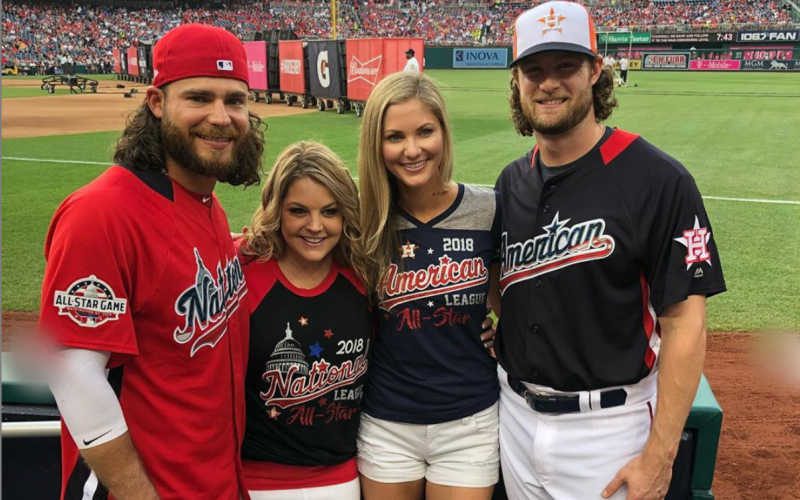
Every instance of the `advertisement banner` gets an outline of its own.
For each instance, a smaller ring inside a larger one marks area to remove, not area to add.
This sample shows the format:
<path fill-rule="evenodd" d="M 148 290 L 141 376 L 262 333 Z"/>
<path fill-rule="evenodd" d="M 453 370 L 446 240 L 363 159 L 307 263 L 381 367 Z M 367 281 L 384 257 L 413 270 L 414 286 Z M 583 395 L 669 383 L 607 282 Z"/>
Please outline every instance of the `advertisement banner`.
<path fill-rule="evenodd" d="M 689 67 L 692 70 L 715 71 L 734 71 L 740 69 L 741 61 L 729 59 L 725 60 L 716 60 L 696 59 L 691 61 Z"/>
<path fill-rule="evenodd" d="M 279 67 L 279 87 L 282 92 L 297 94 L 305 94 L 307 90 L 305 72 L 303 53 L 303 40 L 280 40 L 278 43 Z"/>
<path fill-rule="evenodd" d="M 452 59 L 452 68 L 506 68 L 508 65 L 508 48 L 454 48 Z"/>
<path fill-rule="evenodd" d="M 308 61 L 309 79 L 309 90 L 311 95 L 315 97 L 336 99 L 346 95 L 346 79 L 344 63 L 344 43 L 340 41 L 309 41 L 306 50 Z"/>
<path fill-rule="evenodd" d="M 152 79 L 152 45 L 150 44 L 140 43 L 138 47 L 138 63 L 140 76 L 150 80 Z"/>
<path fill-rule="evenodd" d="M 120 49 L 116 48 L 112 48 L 113 69 L 113 73 L 118 74 L 122 74 L 122 69 L 121 56 Z"/>
<path fill-rule="evenodd" d="M 667 53 L 649 53 L 643 55 L 642 68 L 646 70 L 684 70 L 688 68 L 690 56 L 688 52 L 669 52 Z"/>
<path fill-rule="evenodd" d="M 121 74 L 126 75 L 128 74 L 128 67 L 127 48 L 121 48 L 120 50 L 119 48 L 120 56 L 121 70 Z"/>
<path fill-rule="evenodd" d="M 745 60 L 741 61 L 741 70 L 746 71 L 800 71 L 800 60 Z"/>
<path fill-rule="evenodd" d="M 598 41 L 600 45 L 605 44 L 628 44 L 633 43 L 648 44 L 655 40 L 655 36 L 651 36 L 651 33 L 647 32 L 602 32 L 598 34 Z"/>
<path fill-rule="evenodd" d="M 762 31 L 744 31 L 737 33 L 736 42 L 758 42 L 790 42 L 795 43 L 800 42 L 800 30 L 766 30 Z"/>
<path fill-rule="evenodd" d="M 686 32 L 682 33 L 677 32 L 673 33 L 668 33 L 652 34 L 652 43 L 702 43 L 725 42 L 732 42 L 735 38 L 735 33 L 731 32 Z"/>
<path fill-rule="evenodd" d="M 126 53 L 127 51 L 127 62 L 128 74 L 132 76 L 139 76 L 138 59 L 138 52 L 136 47 L 128 47 Z"/>
<path fill-rule="evenodd" d="M 346 39 L 347 75 L 347 98 L 356 101 L 366 101 L 374 86 L 386 75 L 400 71 L 404 68 L 406 60 L 405 53 L 409 48 L 413 49 L 422 70 L 424 63 L 424 41 L 420 38 L 368 38 L 364 39 Z"/>
<path fill-rule="evenodd" d="M 243 43 L 246 52 L 248 71 L 248 80 L 249 86 L 252 90 L 263 91 L 268 89 L 267 78 L 267 62 L 266 41 L 248 41 Z"/>

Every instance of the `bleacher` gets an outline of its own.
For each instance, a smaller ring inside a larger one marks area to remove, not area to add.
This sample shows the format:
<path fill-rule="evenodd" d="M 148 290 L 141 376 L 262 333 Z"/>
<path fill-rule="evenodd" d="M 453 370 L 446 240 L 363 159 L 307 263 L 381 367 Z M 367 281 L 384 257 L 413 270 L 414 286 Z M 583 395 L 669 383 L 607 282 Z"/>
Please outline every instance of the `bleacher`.
<path fill-rule="evenodd" d="M 25 71 L 39 73 L 55 72 L 64 65 L 79 65 L 91 72 L 111 72 L 112 48 L 144 39 L 154 40 L 176 25 L 189 22 L 201 22 L 222 26 L 242 37 L 254 31 L 289 28 L 302 39 L 329 39 L 333 30 L 329 1 L 269 1 L 193 2 L 190 8 L 179 2 L 133 1 L 74 3 L 8 0 L 3 3 L 3 56 Z M 427 45 L 462 46 L 510 45 L 513 21 L 519 13 L 531 6 L 531 2 L 480 0 L 338 0 L 337 32 L 338 38 L 407 36 L 424 38 Z M 597 0 L 587 2 L 601 31 L 627 30 L 658 31 L 732 30 L 748 28 L 797 29 L 800 14 L 785 0 Z"/>

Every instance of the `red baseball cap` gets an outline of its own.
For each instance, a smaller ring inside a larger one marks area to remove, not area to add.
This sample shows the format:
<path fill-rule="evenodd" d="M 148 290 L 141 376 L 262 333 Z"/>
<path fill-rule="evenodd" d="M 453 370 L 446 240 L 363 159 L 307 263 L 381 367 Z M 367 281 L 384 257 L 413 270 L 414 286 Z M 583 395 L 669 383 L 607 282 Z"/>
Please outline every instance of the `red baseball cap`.
<path fill-rule="evenodd" d="M 159 88 L 176 80 L 195 77 L 216 77 L 238 79 L 248 84 L 247 58 L 243 44 L 236 36 L 222 28 L 203 24 L 185 24 L 168 31 L 153 47 L 154 86 Z"/>

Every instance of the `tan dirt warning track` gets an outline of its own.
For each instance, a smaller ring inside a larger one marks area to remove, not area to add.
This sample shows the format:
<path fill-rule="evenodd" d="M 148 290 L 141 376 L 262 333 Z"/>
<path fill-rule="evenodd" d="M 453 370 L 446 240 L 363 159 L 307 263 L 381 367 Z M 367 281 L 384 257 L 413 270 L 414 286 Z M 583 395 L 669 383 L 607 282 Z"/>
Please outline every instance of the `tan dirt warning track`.
<path fill-rule="evenodd" d="M 61 95 L 49 94 L 41 90 L 42 97 L 26 97 L 2 99 L 2 138 L 11 138 L 56 135 L 123 130 L 127 116 L 142 104 L 146 86 L 129 82 L 113 81 L 100 81 L 97 93 Z M 314 109 L 303 109 L 297 106 L 288 106 L 283 103 L 251 103 L 250 109 L 263 118 L 316 112 Z M 15 87 L 40 88 L 41 80 L 21 80 L 3 79 L 2 86 Z M 136 89 L 131 98 L 125 98 L 124 94 L 132 89 Z M 117 85 L 125 85 L 121 90 Z"/>

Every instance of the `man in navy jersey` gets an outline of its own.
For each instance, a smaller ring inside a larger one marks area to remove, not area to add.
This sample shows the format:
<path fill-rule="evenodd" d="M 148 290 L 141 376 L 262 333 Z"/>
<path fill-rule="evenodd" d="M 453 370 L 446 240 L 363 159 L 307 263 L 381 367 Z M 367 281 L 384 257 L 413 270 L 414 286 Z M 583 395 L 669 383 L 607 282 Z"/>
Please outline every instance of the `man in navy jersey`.
<path fill-rule="evenodd" d="M 678 444 L 703 368 L 705 344 L 705 298 L 725 290 L 720 262 L 707 214 L 691 174 L 678 162 L 635 134 L 602 125 L 615 105 L 612 76 L 597 53 L 594 25 L 585 7 L 575 3 L 552 0 L 525 12 L 515 22 L 511 86 L 512 118 L 519 134 L 536 137 L 534 150 L 507 166 L 497 180 L 502 212 L 500 286 L 502 307 L 496 344 L 501 388 L 500 423 L 501 464 L 509 498 L 662 498 L 667 492 Z"/>

